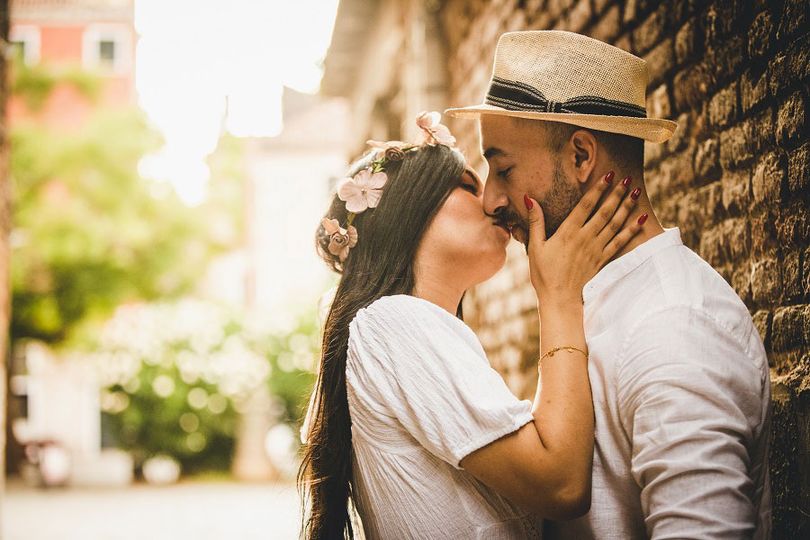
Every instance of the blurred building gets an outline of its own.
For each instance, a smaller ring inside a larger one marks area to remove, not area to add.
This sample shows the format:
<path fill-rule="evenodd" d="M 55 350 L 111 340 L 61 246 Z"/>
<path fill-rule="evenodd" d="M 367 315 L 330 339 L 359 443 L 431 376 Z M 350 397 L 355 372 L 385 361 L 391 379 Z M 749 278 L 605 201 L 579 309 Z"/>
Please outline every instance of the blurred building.
<path fill-rule="evenodd" d="M 43 101 L 33 103 L 11 91 L 6 106 L 6 120 L 11 126 L 28 123 L 66 131 L 74 130 L 89 119 L 92 113 L 101 107 L 110 108 L 127 107 L 135 103 L 134 70 L 136 35 L 133 22 L 133 0 L 13 0 L 10 4 L 9 41 L 16 56 L 9 68 L 16 71 L 14 83 L 42 89 Z M 101 450 L 99 388 L 92 372 L 80 363 L 61 358 L 41 344 L 34 342 L 17 343 L 9 367 L 7 470 L 14 473 L 24 463 L 23 444 L 30 450 L 44 444 L 57 446 L 67 451 L 70 459 L 71 482 L 75 484 L 126 483 L 132 478 L 132 460 L 125 454 Z"/>
<path fill-rule="evenodd" d="M 348 143 L 354 135 L 348 132 L 348 108 L 346 100 L 302 93 L 285 87 L 282 97 L 283 130 L 275 137 L 250 137 L 239 140 L 244 178 L 244 247 L 220 257 L 211 265 L 203 282 L 205 294 L 244 310 L 254 326 L 273 331 L 291 330 L 301 316 L 313 311 L 329 279 L 329 271 L 315 253 L 314 233 L 327 207 L 329 195 L 338 179 L 345 173 L 348 157 Z M 237 478 L 249 480 L 276 478 L 289 473 L 289 464 L 270 462 L 265 445 L 274 445 L 267 437 L 274 425 L 272 398 L 263 387 L 244 407 L 241 415 L 233 471 Z M 224 158 L 228 148 L 223 137 L 219 147 L 209 159 L 213 163 Z"/>
<path fill-rule="evenodd" d="M 497 41 L 502 33 L 515 30 L 564 30 L 582 33 L 612 44 L 647 60 L 649 70 L 647 110 L 654 116 L 678 120 L 679 130 L 667 144 L 645 146 L 645 180 L 658 216 L 667 227 L 678 225 L 685 242 L 722 274 L 748 306 L 764 340 L 772 368 L 775 419 L 771 474 L 774 497 L 774 536 L 804 537 L 810 534 L 810 345 L 807 330 L 810 326 L 810 148 L 807 137 L 810 30 L 806 0 L 777 2 L 562 0 L 341 0 L 331 46 L 325 64 L 324 93 L 350 99 L 352 152 L 358 152 L 366 138 L 408 140 L 415 111 L 480 103 L 486 91 Z M 524 253 L 512 247 L 506 267 L 495 278 L 471 291 L 465 299 L 465 317 L 477 332 L 491 360 L 517 394 L 530 397 L 535 385 L 538 340 L 534 296 L 529 284 Z M 475 121 L 447 121 L 470 161 L 484 173 Z"/>
<path fill-rule="evenodd" d="M 348 132 L 348 108 L 344 99 L 326 99 L 285 88 L 282 100 L 284 130 L 276 137 L 247 139 L 246 159 L 248 178 L 248 242 L 247 307 L 258 315 L 274 318 L 274 313 L 284 309 L 292 315 L 305 311 L 318 300 L 313 294 L 322 289 L 329 274 L 325 266 L 315 254 L 314 233 L 327 208 L 328 196 L 335 183 L 345 172 L 348 157 L 347 142 L 354 135 Z"/>
<path fill-rule="evenodd" d="M 64 128 L 69 128 L 84 120 L 98 106 L 120 106 L 134 103 L 134 77 L 136 34 L 134 27 L 134 0 L 12 0 L 9 38 L 25 66 L 16 69 L 31 69 L 30 79 L 35 83 L 47 84 L 48 73 L 69 74 L 68 79 L 52 89 L 44 103 L 33 106 L 16 96 L 12 96 L 7 105 L 7 117 L 11 123 L 30 120 Z M 94 100 L 88 99 L 88 91 L 93 91 Z"/>

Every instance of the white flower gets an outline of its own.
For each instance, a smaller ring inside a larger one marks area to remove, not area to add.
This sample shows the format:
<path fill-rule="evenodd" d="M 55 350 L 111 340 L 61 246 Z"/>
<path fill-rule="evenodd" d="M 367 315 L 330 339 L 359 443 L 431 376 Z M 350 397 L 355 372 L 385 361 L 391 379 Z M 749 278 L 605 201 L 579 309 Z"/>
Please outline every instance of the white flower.
<path fill-rule="evenodd" d="M 375 208 L 379 202 L 382 194 L 382 189 L 387 181 L 387 175 L 383 172 L 372 173 L 369 169 L 364 169 L 358 173 L 352 178 L 346 178 L 338 185 L 338 195 L 339 199 L 345 202 L 347 211 L 357 214 L 362 212 L 369 208 Z"/>

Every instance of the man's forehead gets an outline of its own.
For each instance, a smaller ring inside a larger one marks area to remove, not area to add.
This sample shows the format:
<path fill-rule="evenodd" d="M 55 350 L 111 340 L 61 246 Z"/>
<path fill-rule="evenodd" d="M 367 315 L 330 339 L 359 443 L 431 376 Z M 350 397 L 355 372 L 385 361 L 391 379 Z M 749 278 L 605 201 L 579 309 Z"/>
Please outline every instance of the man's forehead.
<path fill-rule="evenodd" d="M 492 115 L 481 115 L 480 122 L 480 127 L 481 153 L 488 160 L 498 157 L 507 157 L 515 144 L 525 137 L 523 125 L 518 123 L 514 118 L 506 116 Z"/>

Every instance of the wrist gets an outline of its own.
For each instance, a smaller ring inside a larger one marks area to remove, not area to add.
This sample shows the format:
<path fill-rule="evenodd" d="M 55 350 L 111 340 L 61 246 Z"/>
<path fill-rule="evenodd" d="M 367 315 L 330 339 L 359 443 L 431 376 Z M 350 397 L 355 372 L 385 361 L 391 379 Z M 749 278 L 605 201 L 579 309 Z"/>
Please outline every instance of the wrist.
<path fill-rule="evenodd" d="M 545 311 L 571 310 L 577 307 L 581 309 L 583 305 L 583 299 L 580 291 L 574 292 L 569 292 L 555 291 L 554 293 L 542 294 L 537 294 L 538 306 L 541 312 Z"/>

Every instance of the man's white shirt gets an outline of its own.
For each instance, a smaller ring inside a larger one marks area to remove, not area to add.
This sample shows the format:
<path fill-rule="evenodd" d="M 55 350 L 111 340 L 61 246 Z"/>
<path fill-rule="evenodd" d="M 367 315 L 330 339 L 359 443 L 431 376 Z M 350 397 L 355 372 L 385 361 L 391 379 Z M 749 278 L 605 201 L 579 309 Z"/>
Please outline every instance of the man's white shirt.
<path fill-rule="evenodd" d="M 566 523 L 546 523 L 546 538 L 608 539 L 663 538 L 770 538 L 771 503 L 767 461 L 770 424 L 770 388 L 768 363 L 764 347 L 746 306 L 720 275 L 681 241 L 679 229 L 669 229 L 605 266 L 584 288 L 585 330 L 590 357 L 589 370 L 595 408 L 596 430 L 591 511 L 585 517 Z"/>

